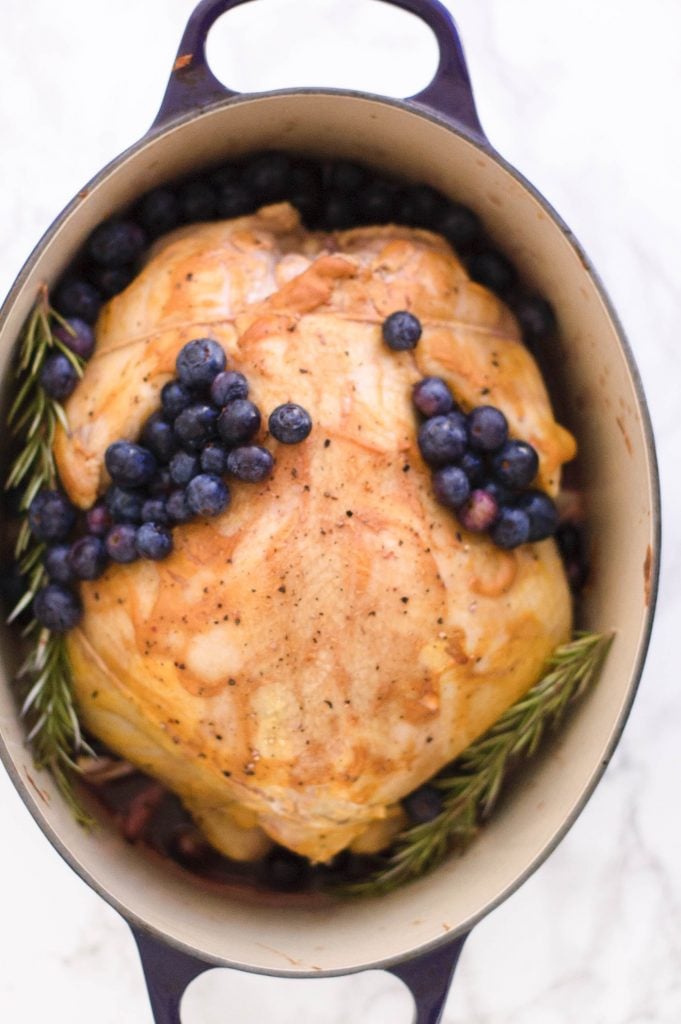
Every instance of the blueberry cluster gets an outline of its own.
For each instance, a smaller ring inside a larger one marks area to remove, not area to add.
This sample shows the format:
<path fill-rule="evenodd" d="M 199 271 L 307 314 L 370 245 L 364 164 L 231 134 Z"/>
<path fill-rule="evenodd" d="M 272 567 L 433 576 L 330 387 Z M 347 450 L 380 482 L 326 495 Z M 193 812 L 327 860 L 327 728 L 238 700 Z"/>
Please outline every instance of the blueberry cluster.
<path fill-rule="evenodd" d="M 47 545 L 43 563 L 51 582 L 37 594 L 33 609 L 38 620 L 48 628 L 60 632 L 76 626 L 81 614 L 80 602 L 69 586 L 77 581 L 98 579 L 110 561 L 128 564 L 140 558 L 159 560 L 169 555 L 173 548 L 172 527 L 198 517 L 219 516 L 232 500 L 224 475 L 252 484 L 266 480 L 273 471 L 274 459 L 267 448 L 252 443 L 263 422 L 259 408 L 250 400 L 248 380 L 239 372 L 226 369 L 226 357 L 220 345 L 212 339 L 202 338 L 187 342 L 176 359 L 176 378 L 165 385 L 161 393 L 161 410 L 150 417 L 141 431 L 140 444 L 120 439 L 107 447 L 104 462 L 112 482 L 102 500 L 85 513 L 85 535 L 70 541 L 77 522 L 77 511 L 61 492 L 42 490 L 29 508 L 29 523 L 34 536 Z M 297 444 L 309 435 L 312 425 L 308 412 L 295 403 L 285 403 L 272 411 L 268 423 L 270 434 L 282 444 Z"/>
<path fill-rule="evenodd" d="M 460 523 L 471 532 L 487 532 L 499 548 L 512 549 L 524 543 L 545 539 L 555 533 L 558 517 L 554 501 L 543 492 L 530 487 L 538 471 L 538 457 L 534 448 L 524 441 L 509 439 L 507 419 L 499 409 L 488 405 L 476 407 L 466 415 L 457 405 L 446 383 L 439 377 L 428 377 L 415 384 L 412 395 L 414 407 L 426 418 L 419 428 L 418 443 L 423 458 L 433 469 L 433 490 L 438 501 L 455 512 Z"/>
<path fill-rule="evenodd" d="M 60 314 L 93 325 L 103 302 L 122 291 L 135 277 L 143 251 L 154 239 L 182 225 L 250 214 L 264 204 L 287 200 L 298 209 L 307 228 L 318 230 L 334 230 L 393 223 L 432 230 L 444 236 L 464 261 L 472 278 L 494 291 L 514 308 L 528 345 L 534 347 L 545 341 L 555 330 L 555 318 L 550 305 L 543 298 L 523 289 L 512 263 L 489 242 L 479 217 L 469 207 L 450 200 L 430 186 L 400 182 L 367 167 L 347 160 L 317 161 L 295 157 L 279 152 L 263 152 L 241 161 L 234 161 L 177 184 L 159 187 L 146 194 L 131 210 L 98 226 L 89 238 L 81 256 L 60 283 L 53 300 Z M 56 387 L 58 374 L 53 370 Z"/>

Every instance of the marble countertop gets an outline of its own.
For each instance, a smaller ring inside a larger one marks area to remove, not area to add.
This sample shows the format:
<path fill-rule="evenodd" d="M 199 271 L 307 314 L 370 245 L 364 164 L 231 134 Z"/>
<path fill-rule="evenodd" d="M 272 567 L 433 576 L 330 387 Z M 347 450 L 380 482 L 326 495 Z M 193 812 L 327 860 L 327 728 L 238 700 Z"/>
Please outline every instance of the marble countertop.
<path fill-rule="evenodd" d="M 580 238 L 600 273 L 626 328 L 644 381 L 657 438 L 665 511 L 662 585 L 653 639 L 637 701 L 618 751 L 594 797 L 558 850 L 524 886 L 475 929 L 464 951 L 444 1017 L 446 1024 L 670 1024 L 681 1019 L 681 816 L 678 812 L 681 720 L 679 673 L 674 653 L 681 608 L 681 480 L 678 464 L 680 368 L 681 132 L 679 116 L 681 7 L 667 0 L 649 0 L 643 7 L 619 0 L 575 0 L 567 6 L 535 0 L 448 0 L 464 39 L 482 123 L 499 150 L 545 193 Z M 0 293 L 5 295 L 27 255 L 55 214 L 102 165 L 145 131 L 155 113 L 191 0 L 59 0 L 4 0 L 0 8 Z M 124 922 L 68 869 L 37 829 L 4 773 L 0 775 L 0 908 L 0 1017 L 15 1024 L 121 1024 L 151 1024 L 136 950 Z M 268 0 L 251 7 L 248 46 L 222 23 L 210 53 L 231 84 L 244 90 L 296 84 L 346 85 L 405 94 L 427 81 L 434 57 L 427 35 L 396 19 L 387 29 L 368 0 Z M 183 1024 L 275 1024 L 408 1023 L 409 1001 L 396 982 L 381 974 L 344 979 L 288 981 L 213 971 L 196 983 L 185 1000 Z"/>

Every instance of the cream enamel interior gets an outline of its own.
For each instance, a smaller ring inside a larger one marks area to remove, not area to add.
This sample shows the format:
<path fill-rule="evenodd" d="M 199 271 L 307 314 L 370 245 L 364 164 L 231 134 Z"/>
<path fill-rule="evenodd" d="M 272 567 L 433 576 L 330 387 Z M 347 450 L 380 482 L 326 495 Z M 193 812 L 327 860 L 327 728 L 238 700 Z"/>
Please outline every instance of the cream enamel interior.
<path fill-rule="evenodd" d="M 145 859 L 104 827 L 88 834 L 77 826 L 46 773 L 37 774 L 27 752 L 9 684 L 16 659 L 10 631 L 3 633 L 3 684 L 0 688 L 0 733 L 7 748 L 2 755 L 26 803 L 42 828 L 80 874 L 130 919 L 211 961 L 258 971 L 286 974 L 338 973 L 389 963 L 465 930 L 508 893 L 542 860 L 577 814 L 613 748 L 635 689 L 647 640 L 657 565 L 657 483 L 646 413 L 640 404 L 635 380 L 607 304 L 567 233 L 528 187 L 492 157 L 444 125 L 394 102 L 341 93 L 300 92 L 241 99 L 209 110 L 142 141 L 102 173 L 65 212 L 25 266 L 5 306 L 0 331 L 0 370 L 7 381 L 13 344 L 42 282 L 53 283 L 96 224 L 155 184 L 242 153 L 269 147 L 355 158 L 436 187 L 477 209 L 495 238 L 527 278 L 555 305 L 562 328 L 562 349 L 556 354 L 552 392 L 560 396 L 559 413 L 578 438 L 593 542 L 593 581 L 580 607 L 579 626 L 618 634 L 601 682 L 521 780 L 465 857 L 451 859 L 431 876 L 382 900 L 340 904 L 320 909 L 259 905 L 205 892 L 166 868 Z"/>

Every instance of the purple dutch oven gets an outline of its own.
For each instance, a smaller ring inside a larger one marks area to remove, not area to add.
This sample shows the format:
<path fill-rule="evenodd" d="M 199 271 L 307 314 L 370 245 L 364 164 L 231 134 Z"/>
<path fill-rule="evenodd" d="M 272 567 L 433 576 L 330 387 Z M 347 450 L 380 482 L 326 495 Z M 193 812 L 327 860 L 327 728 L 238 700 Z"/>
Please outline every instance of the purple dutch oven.
<path fill-rule="evenodd" d="M 9 630 L 3 635 L 2 658 L 6 685 L 0 688 L 0 746 L 4 764 L 39 826 L 68 863 L 130 923 L 139 947 L 157 1024 L 179 1024 L 179 1003 L 188 982 L 214 965 L 284 976 L 329 976 L 377 968 L 390 971 L 409 986 L 417 1003 L 416 1024 L 437 1024 L 464 939 L 476 922 L 515 890 L 555 848 L 585 805 L 613 752 L 633 700 L 647 648 L 656 593 L 659 557 L 659 497 L 652 433 L 638 376 L 622 330 L 595 273 L 570 231 L 545 200 L 492 149 L 479 124 L 461 45 L 449 12 L 436 0 L 386 0 L 421 17 L 436 34 L 441 56 L 434 80 L 424 91 L 405 101 L 345 90 L 301 89 L 240 96 L 224 87 L 211 73 L 204 54 L 207 34 L 218 17 L 246 0 L 202 0 L 189 20 L 159 113 L 149 133 L 95 177 L 59 217 L 27 261 L 2 310 L 0 326 L 0 371 L 8 376 L 14 344 L 42 282 L 53 285 L 95 226 L 154 186 L 230 158 L 272 147 L 311 156 L 353 159 L 433 187 L 473 208 L 528 284 L 550 299 L 562 330 L 554 355 L 565 419 L 578 438 L 593 554 L 593 580 L 579 605 L 578 626 L 617 634 L 601 681 L 513 789 L 471 848 L 423 879 L 381 899 L 339 902 L 325 907 L 257 905 L 210 892 L 140 856 L 106 825 L 89 834 L 78 827 L 47 774 L 35 790 L 31 783 L 32 763 L 10 688 L 19 655 Z"/>

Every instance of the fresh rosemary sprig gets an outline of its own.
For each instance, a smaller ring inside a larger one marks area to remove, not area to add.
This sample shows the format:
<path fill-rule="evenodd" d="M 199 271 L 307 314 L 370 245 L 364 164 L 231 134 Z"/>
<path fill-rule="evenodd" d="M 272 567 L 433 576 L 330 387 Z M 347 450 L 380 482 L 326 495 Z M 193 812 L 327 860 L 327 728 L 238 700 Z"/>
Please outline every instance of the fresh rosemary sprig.
<path fill-rule="evenodd" d="M 50 770 L 58 787 L 79 822 L 84 825 L 91 825 L 91 819 L 81 806 L 74 791 L 72 773 L 80 771 L 74 757 L 78 752 L 92 753 L 83 738 L 73 700 L 71 674 L 64 635 L 41 629 L 29 655 L 19 673 L 19 681 L 29 680 L 30 689 L 22 705 L 21 714 L 29 719 L 30 727 L 27 742 L 31 743 L 36 765 Z"/>
<path fill-rule="evenodd" d="M 368 879 L 338 888 L 336 893 L 353 896 L 383 895 L 432 870 L 453 850 L 462 851 L 474 838 L 481 824 L 491 813 L 511 766 L 521 757 L 531 757 L 535 752 L 546 729 L 559 723 L 568 705 L 596 681 L 613 637 L 594 633 L 576 633 L 572 641 L 556 649 L 549 659 L 541 679 L 519 701 L 512 705 L 484 735 L 472 744 L 431 783 L 443 792 L 443 811 L 431 821 L 411 827 L 399 835 L 380 865 Z"/>
<path fill-rule="evenodd" d="M 53 326 L 59 325 L 72 332 L 67 322 L 50 306 L 47 288 L 43 285 L 21 340 L 17 368 L 17 392 L 6 421 L 18 450 L 7 477 L 6 488 L 20 491 L 21 524 L 15 546 L 15 556 L 21 576 L 27 581 L 25 591 L 8 618 L 11 623 L 31 605 L 36 593 L 47 580 L 43 560 L 45 545 L 32 536 L 28 522 L 28 508 L 40 489 L 57 487 L 57 475 L 52 446 L 58 422 L 69 428 L 63 406 L 46 394 L 40 383 L 40 377 L 46 358 L 56 350 L 62 352 L 82 376 L 84 362 L 55 336 Z M 72 773 L 78 769 L 74 759 L 78 752 L 89 749 L 83 739 L 74 705 L 70 669 L 64 636 L 42 628 L 32 617 L 23 632 L 32 647 L 17 678 L 26 695 L 21 709 L 29 724 L 29 741 L 38 767 L 50 769 L 60 790 L 82 823 L 89 823 L 90 819 L 80 806 L 73 788 Z"/>

